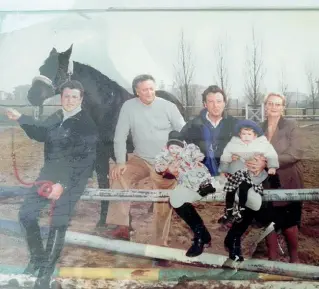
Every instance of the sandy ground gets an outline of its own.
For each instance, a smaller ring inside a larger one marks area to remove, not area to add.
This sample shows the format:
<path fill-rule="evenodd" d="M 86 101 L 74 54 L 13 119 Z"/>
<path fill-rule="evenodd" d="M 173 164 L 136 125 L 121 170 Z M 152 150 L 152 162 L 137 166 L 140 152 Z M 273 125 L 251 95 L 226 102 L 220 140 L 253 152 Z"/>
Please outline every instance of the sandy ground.
<path fill-rule="evenodd" d="M 119 254 L 114 254 L 100 250 L 95 250 L 65 246 L 60 262 L 60 266 L 109 267 L 124 267 L 139 268 L 152 266 L 151 260 L 145 258 L 126 256 Z M 299 257 L 302 264 L 319 265 L 319 221 L 318 217 L 319 207 L 316 202 L 304 202 L 302 224 L 299 236 Z M 43 156 L 42 145 L 28 139 L 20 129 L 15 129 L 15 146 L 19 171 L 22 178 L 27 181 L 32 181 L 37 175 L 42 163 Z M 319 124 L 303 128 L 305 136 L 306 152 L 304 161 L 306 188 L 319 188 L 319 165 L 317 161 L 319 150 Z M 202 203 L 195 206 L 203 218 L 212 236 L 212 247 L 205 251 L 227 256 L 222 243 L 226 233 L 220 229 L 216 221 L 223 212 L 223 203 Z M 103 231 L 97 232 L 95 227 L 100 209 L 99 202 L 89 202 L 79 201 L 69 230 L 103 235 Z M 150 227 L 152 219 L 152 213 L 148 211 L 151 204 L 147 203 L 134 203 L 131 212 L 133 217 L 132 226 L 135 232 L 130 240 L 140 243 L 149 243 L 150 237 Z M 0 234 L 0 249 L 1 255 L 0 264 L 25 264 L 29 258 L 23 240 Z M 11 156 L 11 131 L 7 130 L 1 133 L 0 172 L 0 183 L 8 185 L 19 185 L 13 174 Z M 173 212 L 172 223 L 169 239 L 169 246 L 174 248 L 187 249 L 191 243 L 192 234 L 186 225 Z M 0 199 L 0 218 L 5 219 L 17 220 L 17 214 L 21 198 Z M 244 240 L 243 244 L 244 254 L 247 258 L 252 257 L 249 249 L 257 236 L 258 229 L 252 228 Z M 265 244 L 261 243 L 253 257 L 267 260 Z M 169 262 L 167 265 L 173 268 L 185 268 L 190 266 L 177 263 Z M 42 224 L 48 224 L 47 212 L 43 212 Z M 287 254 L 279 259 L 283 261 L 288 261 Z M 97 288 L 91 284 L 84 288 Z M 92 185 L 96 187 L 96 182 Z"/>

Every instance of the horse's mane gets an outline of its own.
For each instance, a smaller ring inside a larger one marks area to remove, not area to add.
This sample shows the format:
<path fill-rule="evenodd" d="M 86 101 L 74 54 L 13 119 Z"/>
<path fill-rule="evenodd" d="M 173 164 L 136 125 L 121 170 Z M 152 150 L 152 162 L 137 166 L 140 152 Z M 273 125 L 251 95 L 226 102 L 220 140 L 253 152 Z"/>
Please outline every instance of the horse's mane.
<path fill-rule="evenodd" d="M 120 109 L 123 103 L 127 100 L 136 97 L 129 92 L 115 81 L 109 78 L 109 77 L 90 65 L 74 61 L 74 69 L 73 73 L 74 78 L 81 78 L 81 81 L 87 92 L 90 91 L 92 95 L 89 96 L 88 100 L 95 98 L 95 105 L 100 105 L 105 106 L 106 109 L 112 109 L 108 115 L 108 120 L 104 118 L 103 122 L 110 122 L 110 125 L 113 124 L 114 119 L 117 118 Z M 183 116 L 185 115 L 185 110 L 182 105 L 176 97 L 172 94 L 166 91 L 162 90 L 157 90 L 156 92 L 157 96 L 173 103 L 176 105 Z M 94 105 L 91 102 L 90 106 Z M 99 95 L 102 98 L 98 98 Z"/>
<path fill-rule="evenodd" d="M 134 96 L 133 95 L 115 81 L 111 79 L 106 75 L 102 73 L 98 70 L 90 65 L 74 61 L 74 63 L 77 67 L 78 71 L 74 70 L 74 74 L 76 78 L 76 73 L 80 73 L 85 70 L 85 74 L 91 75 L 91 78 L 95 80 L 97 84 L 99 84 L 103 86 L 106 85 L 108 89 L 116 90 L 118 94 L 119 93 L 126 94 L 128 98 L 132 98 Z"/>

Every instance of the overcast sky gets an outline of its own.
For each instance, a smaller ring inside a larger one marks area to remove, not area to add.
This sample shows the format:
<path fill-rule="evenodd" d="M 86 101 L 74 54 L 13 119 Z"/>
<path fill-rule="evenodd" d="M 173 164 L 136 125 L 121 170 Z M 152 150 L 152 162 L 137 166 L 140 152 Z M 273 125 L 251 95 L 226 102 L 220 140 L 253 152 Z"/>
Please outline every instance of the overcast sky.
<path fill-rule="evenodd" d="M 240 12 L 236 11 L 216 12 L 144 12 L 89 14 L 90 20 L 75 14 L 52 15 L 11 14 L 4 19 L 1 30 L 3 34 L 0 40 L 0 90 L 12 91 L 15 86 L 31 82 L 33 76 L 38 74 L 38 68 L 54 45 L 59 50 L 65 50 L 74 42 L 74 60 L 87 63 L 107 74 L 124 86 L 128 87 L 133 77 L 137 74 L 147 72 L 153 74 L 158 81 L 169 85 L 174 77 L 173 65 L 176 61 L 178 37 L 182 28 L 185 32 L 186 40 L 190 43 L 195 67 L 195 82 L 204 86 L 214 83 L 216 74 L 216 60 L 215 53 L 217 45 L 221 42 L 227 45 L 226 58 L 232 97 L 242 97 L 244 90 L 247 50 L 251 45 L 251 31 L 254 26 L 257 40 L 262 48 L 262 58 L 265 71 L 262 88 L 263 92 L 278 90 L 282 71 L 290 91 L 308 92 L 308 85 L 305 71 L 307 66 L 311 66 L 315 74 L 319 75 L 319 43 L 317 30 L 319 26 L 319 11 L 279 11 L 275 12 L 259 11 Z M 0 0 L 0 10 L 35 9 L 104 8 L 108 6 L 125 7 L 132 6 L 131 1 L 99 1 L 95 0 L 87 1 L 64 0 L 60 1 L 45 1 L 31 0 L 27 1 L 9 0 Z M 194 6 L 194 1 L 141 1 L 135 1 L 135 6 L 182 6 Z M 209 6 L 255 5 L 256 1 L 243 1 L 239 4 L 234 1 L 196 1 L 197 6 Z M 267 5 L 272 6 L 298 5 L 319 7 L 318 1 L 267 1 Z"/>

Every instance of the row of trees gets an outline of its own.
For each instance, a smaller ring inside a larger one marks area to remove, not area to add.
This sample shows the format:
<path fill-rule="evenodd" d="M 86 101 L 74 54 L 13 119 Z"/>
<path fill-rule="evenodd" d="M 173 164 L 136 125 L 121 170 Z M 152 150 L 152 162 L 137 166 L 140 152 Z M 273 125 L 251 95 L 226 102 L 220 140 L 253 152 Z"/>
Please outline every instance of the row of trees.
<path fill-rule="evenodd" d="M 21 104 L 22 103 L 27 103 L 29 102 L 27 98 L 28 90 L 30 89 L 31 85 L 25 84 L 27 85 L 19 85 L 14 88 L 13 93 L 5 92 L 3 91 L 2 93 L 4 94 L 3 97 L 0 97 L 0 100 L 16 101 Z"/>
<path fill-rule="evenodd" d="M 259 104 L 263 95 L 262 90 L 262 84 L 266 71 L 263 61 L 263 51 L 262 42 L 256 36 L 255 29 L 252 27 L 251 42 L 246 48 L 245 79 L 244 93 L 247 101 L 254 106 Z M 180 98 L 184 106 L 195 106 L 196 93 L 194 90 L 194 76 L 195 72 L 194 57 L 190 44 L 186 39 L 182 30 L 178 45 L 178 56 L 176 64 L 174 66 L 175 76 L 174 85 L 178 90 Z M 226 35 L 223 40 L 219 41 L 215 48 L 215 81 L 226 93 L 231 100 L 231 88 L 229 80 L 228 45 Z M 314 115 L 319 98 L 319 81 L 312 66 L 308 65 L 305 70 L 307 76 L 309 88 L 309 97 L 308 101 L 312 106 Z M 288 96 L 288 87 L 285 67 L 282 67 L 278 85 L 281 93 Z M 287 106 L 291 98 L 287 97 Z"/>

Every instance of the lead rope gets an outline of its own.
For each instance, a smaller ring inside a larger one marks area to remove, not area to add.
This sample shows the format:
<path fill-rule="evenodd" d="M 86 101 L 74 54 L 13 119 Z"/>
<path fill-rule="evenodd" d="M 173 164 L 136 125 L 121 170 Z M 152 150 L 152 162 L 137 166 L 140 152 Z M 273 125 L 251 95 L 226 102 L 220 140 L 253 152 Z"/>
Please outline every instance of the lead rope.
<path fill-rule="evenodd" d="M 52 186 L 55 184 L 51 181 L 44 181 L 26 182 L 21 179 L 19 175 L 17 166 L 16 155 L 14 145 L 15 137 L 14 128 L 12 125 L 11 130 L 11 152 L 13 168 L 14 174 L 17 180 L 23 185 L 30 188 L 36 185 L 38 194 L 43 197 L 48 198 L 48 197 L 52 191 Z M 49 215 L 50 221 L 50 225 L 52 221 L 53 211 L 55 206 L 55 202 L 53 199 L 50 204 Z"/>

